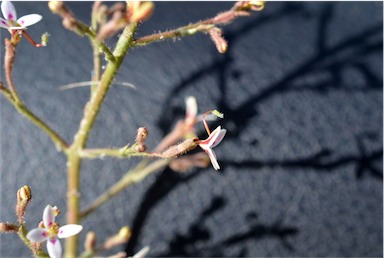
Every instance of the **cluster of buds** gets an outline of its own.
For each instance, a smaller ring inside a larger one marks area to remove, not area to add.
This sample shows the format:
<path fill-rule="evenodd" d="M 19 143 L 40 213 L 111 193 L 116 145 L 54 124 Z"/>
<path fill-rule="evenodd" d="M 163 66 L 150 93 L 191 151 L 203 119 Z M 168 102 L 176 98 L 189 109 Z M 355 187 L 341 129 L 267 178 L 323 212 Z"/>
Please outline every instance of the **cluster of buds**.
<path fill-rule="evenodd" d="M 137 133 L 135 141 L 136 146 L 135 147 L 135 151 L 140 152 L 144 152 L 147 148 L 147 146 L 145 144 L 145 142 L 148 136 L 148 130 L 144 127 L 140 127 L 137 131 Z"/>
<path fill-rule="evenodd" d="M 100 2 L 96 2 L 93 8 L 93 11 L 96 17 L 97 22 L 101 25 L 99 30 L 97 34 L 97 40 L 103 40 L 109 38 L 115 35 L 128 24 L 133 23 L 141 22 L 147 20 L 152 15 L 154 8 L 153 2 L 143 1 L 127 1 L 127 4 L 117 3 L 108 8 L 106 5 L 102 5 Z"/>
<path fill-rule="evenodd" d="M 63 20 L 62 23 L 65 28 L 73 31 L 80 35 L 84 35 L 84 30 L 81 25 L 77 20 L 72 12 L 65 6 L 64 2 L 60 1 L 48 1 L 48 6 L 52 12 L 61 16 Z"/>

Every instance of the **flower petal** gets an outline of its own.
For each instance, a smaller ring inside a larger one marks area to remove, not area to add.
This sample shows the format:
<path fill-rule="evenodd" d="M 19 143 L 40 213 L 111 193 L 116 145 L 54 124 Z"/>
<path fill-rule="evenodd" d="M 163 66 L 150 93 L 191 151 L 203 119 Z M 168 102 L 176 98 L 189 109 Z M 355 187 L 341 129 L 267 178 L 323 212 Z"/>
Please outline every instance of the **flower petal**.
<path fill-rule="evenodd" d="M 207 139 L 200 141 L 200 145 L 199 143 L 200 147 L 201 145 L 205 145 L 209 148 L 211 148 L 211 147 L 215 142 L 220 133 L 221 129 L 221 126 L 218 126 L 209 136 Z"/>
<path fill-rule="evenodd" d="M 0 19 L 0 27 L 3 28 L 8 29 L 10 26 L 7 21 L 1 18 Z"/>
<path fill-rule="evenodd" d="M 221 129 L 217 137 L 211 147 L 212 148 L 213 148 L 219 144 L 223 139 L 227 131 L 226 129 Z"/>
<path fill-rule="evenodd" d="M 38 22 L 42 19 L 42 16 L 38 14 L 31 14 L 23 16 L 17 20 L 17 23 L 22 27 L 27 27 L 34 24 Z"/>
<path fill-rule="evenodd" d="M 207 149 L 207 151 L 206 151 L 210 159 L 214 169 L 217 170 L 221 169 L 220 168 L 219 164 L 218 164 L 215 152 L 211 149 L 209 149 L 211 148 Z"/>
<path fill-rule="evenodd" d="M 44 227 L 48 229 L 50 228 L 55 221 L 55 218 L 53 210 L 51 206 L 49 205 L 48 204 L 44 210 L 43 215 L 43 219 Z"/>
<path fill-rule="evenodd" d="M 16 21 L 17 17 L 16 11 L 13 5 L 10 1 L 3 1 L 1 5 L 1 8 L 3 16 L 7 21 Z"/>
<path fill-rule="evenodd" d="M 54 239 L 49 239 L 47 242 L 47 249 L 48 253 L 51 258 L 60 258 L 62 253 L 62 248 L 60 243 L 58 239 L 56 238 L 52 238 Z"/>
<path fill-rule="evenodd" d="M 26 236 L 30 241 L 37 242 L 42 242 L 46 240 L 47 240 L 47 234 L 45 229 L 41 228 L 36 228 L 31 230 L 30 230 Z"/>
<path fill-rule="evenodd" d="M 192 96 L 188 96 L 185 101 L 186 103 L 186 116 L 189 117 L 196 117 L 198 110 L 196 99 L 196 98 Z"/>
<path fill-rule="evenodd" d="M 132 257 L 133 258 L 144 258 L 146 256 L 150 249 L 149 246 L 146 246 L 143 248 Z"/>
<path fill-rule="evenodd" d="M 65 225 L 59 228 L 58 238 L 65 238 L 70 237 L 77 234 L 81 231 L 83 227 L 80 225 L 72 224 L 68 224 L 70 225 Z"/>

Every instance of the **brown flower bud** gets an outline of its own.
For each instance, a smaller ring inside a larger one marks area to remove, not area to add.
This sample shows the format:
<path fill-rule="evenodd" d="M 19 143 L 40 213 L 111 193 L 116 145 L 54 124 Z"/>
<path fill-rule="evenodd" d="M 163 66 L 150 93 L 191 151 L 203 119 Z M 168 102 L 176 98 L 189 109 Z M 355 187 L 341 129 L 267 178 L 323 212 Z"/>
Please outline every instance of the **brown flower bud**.
<path fill-rule="evenodd" d="M 145 127 L 141 127 L 139 128 L 138 128 L 136 137 L 135 141 L 136 147 L 135 145 L 135 150 L 138 152 L 144 152 L 147 148 L 147 146 L 145 144 L 145 140 L 147 139 L 148 135 L 148 131 Z"/>
<path fill-rule="evenodd" d="M 0 233 L 14 233 L 18 232 L 19 228 L 20 227 L 16 225 L 11 223 L 0 223 Z"/>
<path fill-rule="evenodd" d="M 31 190 L 29 186 L 25 185 L 18 190 L 17 195 L 16 213 L 19 219 L 20 224 L 21 223 L 23 219 L 25 212 L 26 209 L 32 197 Z"/>

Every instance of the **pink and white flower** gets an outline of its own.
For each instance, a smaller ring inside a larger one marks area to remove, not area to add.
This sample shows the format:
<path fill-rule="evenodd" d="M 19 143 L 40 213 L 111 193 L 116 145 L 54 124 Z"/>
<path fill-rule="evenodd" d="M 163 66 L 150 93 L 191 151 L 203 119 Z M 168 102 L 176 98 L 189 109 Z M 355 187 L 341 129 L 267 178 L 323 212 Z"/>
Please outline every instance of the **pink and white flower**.
<path fill-rule="evenodd" d="M 62 248 L 58 238 L 65 238 L 70 237 L 77 234 L 81 231 L 83 227 L 81 225 L 71 224 L 60 227 L 58 223 L 55 222 L 55 218 L 54 209 L 49 205 L 47 205 L 43 213 L 43 222 L 44 228 L 37 228 L 33 229 L 28 233 L 26 237 L 31 241 L 36 242 L 42 242 L 47 240 L 47 250 L 50 257 L 61 257 L 62 252 Z"/>
<path fill-rule="evenodd" d="M 29 26 L 30 26 L 38 22 L 42 19 L 42 16 L 38 14 L 31 14 L 23 16 L 18 19 L 17 20 L 17 15 L 16 10 L 12 3 L 9 1 L 3 1 L 1 4 L 1 9 L 4 19 L 0 17 L 0 28 L 4 28 L 10 30 L 8 31 L 17 30 L 22 30 Z"/>
<path fill-rule="evenodd" d="M 219 144 L 223 139 L 227 131 L 226 129 L 221 129 L 221 126 L 218 126 L 209 136 L 208 138 L 199 142 L 199 145 L 208 155 L 215 170 L 219 170 L 220 168 L 219 164 L 218 164 L 215 152 L 214 153 L 213 148 Z"/>

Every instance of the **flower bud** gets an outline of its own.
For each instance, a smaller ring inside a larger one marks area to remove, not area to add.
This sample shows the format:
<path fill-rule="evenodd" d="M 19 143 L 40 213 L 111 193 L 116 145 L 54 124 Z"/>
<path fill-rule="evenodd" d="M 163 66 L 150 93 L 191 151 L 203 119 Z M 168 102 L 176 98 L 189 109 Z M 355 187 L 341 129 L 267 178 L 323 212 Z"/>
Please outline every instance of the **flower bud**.
<path fill-rule="evenodd" d="M 149 19 L 152 14 L 154 10 L 154 3 L 149 1 L 137 2 L 139 1 L 128 1 L 127 4 L 127 17 L 126 17 L 128 22 L 141 22 L 146 20 Z"/>
<path fill-rule="evenodd" d="M 235 5 L 237 11 L 247 11 L 251 10 L 254 11 L 259 11 L 263 10 L 265 5 L 265 1 L 240 1 L 241 2 L 237 2 Z"/>
<path fill-rule="evenodd" d="M 32 197 L 31 190 L 29 186 L 25 185 L 18 190 L 17 195 L 17 199 L 18 203 L 27 201 L 26 202 L 30 201 Z"/>
<path fill-rule="evenodd" d="M 9 223 L 0 223 L 0 233 L 13 233 L 18 232 L 19 228 L 17 225 Z"/>
<path fill-rule="evenodd" d="M 44 46 L 46 46 L 48 42 L 49 38 L 49 34 L 48 33 L 44 33 L 41 37 L 41 44 Z"/>
<path fill-rule="evenodd" d="M 63 17 L 63 18 L 66 17 L 73 16 L 73 15 L 70 10 L 66 7 L 63 1 L 49 1 L 48 4 L 49 9 L 54 13 L 59 15 Z"/>
<path fill-rule="evenodd" d="M 131 236 L 131 231 L 129 227 L 125 226 L 121 228 L 118 234 L 120 238 L 125 239 L 127 242 Z"/>
<path fill-rule="evenodd" d="M 86 251 L 93 251 L 95 249 L 96 243 L 96 235 L 93 231 L 89 231 L 86 236 L 85 243 L 84 242 L 84 247 Z"/>
<path fill-rule="evenodd" d="M 104 246 L 105 249 L 109 249 L 114 247 L 118 245 L 127 243 L 131 236 L 131 231 L 128 226 L 123 226 L 117 234 L 109 238 L 105 241 Z"/>
<path fill-rule="evenodd" d="M 26 209 L 29 203 L 32 198 L 31 190 L 29 186 L 25 185 L 18 190 L 17 195 L 16 213 L 19 219 L 19 222 L 22 223 L 25 212 Z"/>
<path fill-rule="evenodd" d="M 216 27 L 213 28 L 208 31 L 211 37 L 211 38 L 215 44 L 217 49 L 219 53 L 224 53 L 226 52 L 228 48 L 228 44 L 226 40 L 223 38 L 222 34 L 222 30 Z"/>
<path fill-rule="evenodd" d="M 138 128 L 136 137 L 135 142 L 136 143 L 135 150 L 138 152 L 144 152 L 147 148 L 146 144 L 145 146 L 145 141 L 147 138 L 148 134 L 148 130 L 144 127 L 139 127 L 141 128 Z"/>

